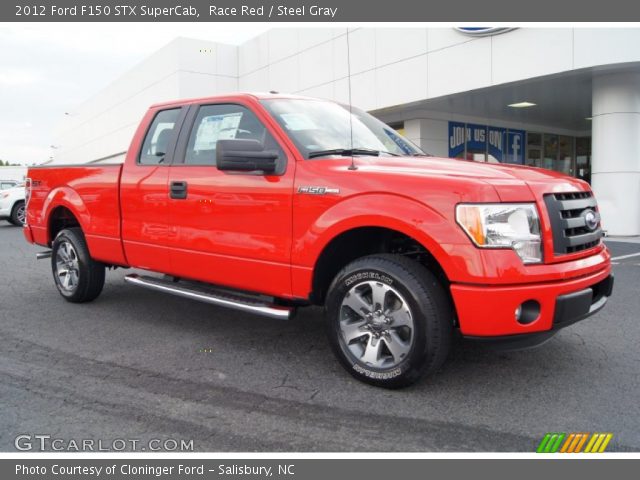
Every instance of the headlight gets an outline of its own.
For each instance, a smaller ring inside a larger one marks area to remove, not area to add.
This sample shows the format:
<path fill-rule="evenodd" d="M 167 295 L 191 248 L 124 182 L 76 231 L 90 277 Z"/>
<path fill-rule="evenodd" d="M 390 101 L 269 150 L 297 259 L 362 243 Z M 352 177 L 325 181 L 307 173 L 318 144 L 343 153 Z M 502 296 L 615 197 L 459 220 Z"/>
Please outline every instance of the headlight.
<path fill-rule="evenodd" d="M 525 264 L 542 263 L 542 253 L 540 229 L 540 223 L 535 204 L 459 204 L 456 208 L 456 220 L 476 246 L 483 248 L 511 248 L 518 254 Z"/>

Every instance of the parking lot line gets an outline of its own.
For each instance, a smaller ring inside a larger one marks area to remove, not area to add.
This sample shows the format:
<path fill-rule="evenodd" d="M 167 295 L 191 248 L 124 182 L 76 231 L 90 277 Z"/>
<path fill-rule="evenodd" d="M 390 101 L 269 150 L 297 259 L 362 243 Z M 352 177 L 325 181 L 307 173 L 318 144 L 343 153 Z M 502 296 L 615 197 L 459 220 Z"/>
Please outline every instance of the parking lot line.
<path fill-rule="evenodd" d="M 614 257 L 611 258 L 612 261 L 621 260 L 638 256 L 640 256 L 640 252 L 632 254 L 631 254 Z"/>

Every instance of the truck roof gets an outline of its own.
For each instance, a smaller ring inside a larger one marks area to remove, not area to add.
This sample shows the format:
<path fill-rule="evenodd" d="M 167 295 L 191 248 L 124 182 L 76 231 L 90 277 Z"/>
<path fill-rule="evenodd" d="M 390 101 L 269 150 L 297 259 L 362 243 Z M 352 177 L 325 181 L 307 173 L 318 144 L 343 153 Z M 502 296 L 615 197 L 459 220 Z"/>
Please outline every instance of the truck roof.
<path fill-rule="evenodd" d="M 152 108 L 157 107 L 164 107 L 178 105 L 182 105 L 194 103 L 200 103 L 208 101 L 212 101 L 231 98 L 252 98 L 257 100 L 279 98 L 315 100 L 319 100 L 318 98 L 298 95 L 275 92 L 235 92 L 233 93 L 228 93 L 203 97 L 182 99 L 156 103 L 151 106 Z"/>

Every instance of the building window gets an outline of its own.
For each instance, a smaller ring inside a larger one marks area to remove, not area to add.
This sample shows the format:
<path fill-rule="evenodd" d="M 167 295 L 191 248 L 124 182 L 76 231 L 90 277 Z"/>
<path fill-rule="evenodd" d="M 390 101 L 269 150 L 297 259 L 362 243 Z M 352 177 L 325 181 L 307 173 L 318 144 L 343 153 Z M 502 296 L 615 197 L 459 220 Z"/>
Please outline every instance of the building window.
<path fill-rule="evenodd" d="M 559 149 L 558 159 L 554 170 L 570 175 L 574 174 L 573 162 L 574 138 L 567 136 L 559 136 Z"/>
<path fill-rule="evenodd" d="M 576 164 L 574 172 L 576 177 L 588 182 L 591 183 L 591 137 L 578 137 L 576 140 Z"/>
<path fill-rule="evenodd" d="M 544 134 L 543 142 L 544 146 L 543 158 L 542 167 L 548 169 L 554 169 L 555 164 L 557 160 L 558 152 L 558 135 L 548 134 Z"/>
<path fill-rule="evenodd" d="M 525 164 L 529 166 L 538 167 L 542 166 L 541 158 L 542 160 L 542 133 L 528 132 L 527 135 L 527 152 Z"/>

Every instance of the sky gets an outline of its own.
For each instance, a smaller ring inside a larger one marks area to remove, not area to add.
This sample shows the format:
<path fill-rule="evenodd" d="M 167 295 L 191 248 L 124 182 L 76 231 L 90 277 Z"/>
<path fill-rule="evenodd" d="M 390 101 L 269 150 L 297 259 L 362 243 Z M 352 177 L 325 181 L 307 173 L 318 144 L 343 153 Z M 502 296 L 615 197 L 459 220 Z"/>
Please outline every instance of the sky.
<path fill-rule="evenodd" d="M 73 111 L 74 107 L 91 97 L 152 53 L 176 38 L 181 36 L 238 45 L 268 29 L 264 25 L 236 23 L 78 23 L 0 23 L 0 159 L 24 165 L 46 161 L 51 156 L 55 128 L 66 112 Z"/>

